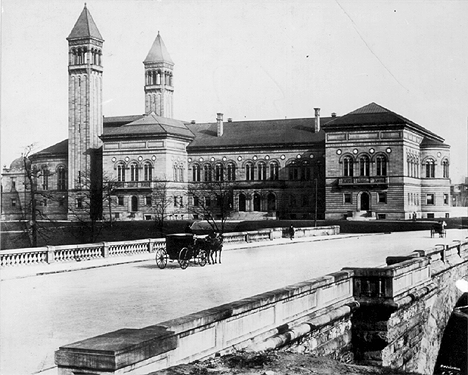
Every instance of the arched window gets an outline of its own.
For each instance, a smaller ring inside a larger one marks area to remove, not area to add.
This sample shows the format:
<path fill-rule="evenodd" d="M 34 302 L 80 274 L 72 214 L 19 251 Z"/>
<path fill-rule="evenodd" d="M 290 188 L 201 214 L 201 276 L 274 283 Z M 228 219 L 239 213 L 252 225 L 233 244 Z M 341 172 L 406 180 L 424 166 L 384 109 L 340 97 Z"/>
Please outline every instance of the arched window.
<path fill-rule="evenodd" d="M 449 163 L 447 159 L 446 159 L 442 162 L 443 172 L 443 178 L 449 178 Z"/>
<path fill-rule="evenodd" d="M 293 163 L 289 164 L 288 169 L 289 180 L 299 180 L 300 178 L 300 169 L 296 164 L 295 166 L 295 162 L 291 162 Z"/>
<path fill-rule="evenodd" d="M 133 163 L 135 164 L 131 164 L 130 169 L 130 180 L 133 182 L 138 182 L 139 180 L 138 172 L 138 168 L 137 164 Z"/>
<path fill-rule="evenodd" d="M 205 164 L 204 167 L 204 181 L 208 181 L 206 182 L 212 181 L 212 166 L 209 164 Z"/>
<path fill-rule="evenodd" d="M 266 164 L 262 163 L 260 163 L 257 165 L 258 173 L 258 180 L 266 180 Z"/>
<path fill-rule="evenodd" d="M 233 163 L 229 163 L 227 167 L 227 180 L 230 181 L 235 181 L 236 179 L 236 165 Z"/>
<path fill-rule="evenodd" d="M 179 164 L 178 171 L 178 180 L 179 182 L 183 182 L 184 180 L 184 169 L 182 163 L 180 166 Z"/>
<path fill-rule="evenodd" d="M 65 167 L 63 166 L 59 166 L 57 170 L 57 190 L 62 191 L 66 190 L 66 180 L 67 180 Z"/>
<path fill-rule="evenodd" d="M 434 178 L 435 176 L 435 163 L 433 159 L 428 159 L 425 164 L 426 170 L 426 178 Z"/>
<path fill-rule="evenodd" d="M 196 182 L 200 182 L 200 165 L 196 164 L 195 163 L 192 167 L 192 180 Z"/>
<path fill-rule="evenodd" d="M 215 165 L 215 181 L 221 182 L 219 181 L 224 181 L 224 166 L 221 164 L 219 163 Z"/>
<path fill-rule="evenodd" d="M 144 180 L 147 181 L 151 181 L 152 179 L 152 168 L 153 170 L 151 163 L 147 162 L 144 165 Z"/>
<path fill-rule="evenodd" d="M 42 190 L 48 190 L 49 188 L 49 170 L 46 168 L 48 167 L 44 167 L 41 172 L 42 176 Z"/>
<path fill-rule="evenodd" d="M 279 178 L 279 167 L 278 163 L 275 162 L 271 162 L 273 163 L 270 163 L 270 180 L 278 180 Z"/>
<path fill-rule="evenodd" d="M 359 158 L 360 177 L 361 176 L 369 176 L 370 172 L 370 161 L 368 156 L 364 155 Z"/>
<path fill-rule="evenodd" d="M 306 181 L 310 181 L 311 179 L 311 169 L 309 165 L 303 165 L 301 168 L 301 179 Z"/>
<path fill-rule="evenodd" d="M 386 176 L 387 174 L 387 164 L 385 156 L 381 155 L 378 155 L 376 159 L 376 175 L 379 176 Z"/>
<path fill-rule="evenodd" d="M 121 182 L 125 182 L 125 166 L 123 164 L 119 164 L 117 167 L 117 173 L 118 181 Z"/>
<path fill-rule="evenodd" d="M 343 176 L 348 177 L 352 177 L 353 175 L 353 160 L 350 156 L 346 156 L 343 160 Z"/>
<path fill-rule="evenodd" d="M 252 163 L 247 163 L 245 166 L 246 175 L 246 179 L 247 181 L 251 181 L 254 180 L 254 167 Z"/>

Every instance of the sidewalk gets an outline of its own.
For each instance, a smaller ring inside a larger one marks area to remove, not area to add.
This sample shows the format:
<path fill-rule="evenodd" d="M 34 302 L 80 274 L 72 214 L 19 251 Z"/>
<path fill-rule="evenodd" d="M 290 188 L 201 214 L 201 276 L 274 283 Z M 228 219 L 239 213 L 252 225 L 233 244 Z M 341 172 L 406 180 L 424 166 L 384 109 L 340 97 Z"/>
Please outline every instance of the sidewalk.
<path fill-rule="evenodd" d="M 143 254 L 114 257 L 93 259 L 84 261 L 44 264 L 25 266 L 19 266 L 5 267 L 0 270 L 0 281 L 21 278 L 51 274 L 65 272 L 69 272 L 95 268 L 113 266 L 115 265 L 154 260 L 155 253 L 141 253 Z M 261 247 L 295 243 L 331 240 L 335 240 L 353 237 L 375 235 L 380 233 L 367 233 L 365 234 L 345 234 L 318 236 L 295 238 L 291 240 L 287 238 L 282 238 L 269 241 L 265 241 L 225 244 L 223 247 L 223 251 L 237 250 L 249 248 Z"/>

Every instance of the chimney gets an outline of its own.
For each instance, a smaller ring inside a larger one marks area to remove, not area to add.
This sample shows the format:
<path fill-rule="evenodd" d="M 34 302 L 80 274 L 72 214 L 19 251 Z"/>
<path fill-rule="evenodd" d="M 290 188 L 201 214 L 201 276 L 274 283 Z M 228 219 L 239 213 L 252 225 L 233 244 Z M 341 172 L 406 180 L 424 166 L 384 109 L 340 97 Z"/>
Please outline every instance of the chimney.
<path fill-rule="evenodd" d="M 315 121 L 314 132 L 317 133 L 320 131 L 320 108 L 314 108 L 315 112 Z"/>
<path fill-rule="evenodd" d="M 196 120 L 191 120 L 191 124 L 196 124 Z"/>
<path fill-rule="evenodd" d="M 336 118 L 336 112 L 332 112 L 331 115 L 332 118 Z"/>
<path fill-rule="evenodd" d="M 228 122 L 232 122 L 232 118 L 228 118 Z"/>
<path fill-rule="evenodd" d="M 223 113 L 217 113 L 217 136 L 220 137 L 223 135 Z"/>

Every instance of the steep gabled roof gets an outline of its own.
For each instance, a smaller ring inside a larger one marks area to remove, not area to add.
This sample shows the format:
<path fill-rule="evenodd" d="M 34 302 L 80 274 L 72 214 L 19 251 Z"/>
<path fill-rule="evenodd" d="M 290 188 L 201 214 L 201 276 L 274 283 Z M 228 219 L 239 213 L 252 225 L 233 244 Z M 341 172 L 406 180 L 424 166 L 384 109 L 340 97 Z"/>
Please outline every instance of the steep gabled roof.
<path fill-rule="evenodd" d="M 133 121 L 120 126 L 111 127 L 111 126 L 104 127 L 104 131 L 103 138 L 127 137 L 137 137 L 139 138 L 147 136 L 165 136 L 169 135 L 192 139 L 194 135 L 187 127 L 184 122 L 178 120 L 157 116 L 154 112 L 149 114 L 141 116 Z"/>
<path fill-rule="evenodd" d="M 85 6 L 76 23 L 70 34 L 67 38 L 67 40 L 75 39 L 92 38 L 97 39 L 103 41 L 103 39 L 89 11 L 85 4 Z"/>
<path fill-rule="evenodd" d="M 443 142 L 443 138 L 421 126 L 406 118 L 379 105 L 373 102 L 336 119 L 323 126 L 325 130 L 333 130 L 355 128 L 355 129 L 374 128 L 385 126 L 387 127 L 392 125 L 401 126 L 407 126 L 426 136 L 437 139 L 438 141 Z"/>
<path fill-rule="evenodd" d="M 287 119 L 227 122 L 223 122 L 223 134 L 219 138 L 217 135 L 217 123 L 187 124 L 188 128 L 195 134 L 195 138 L 188 147 L 188 150 L 193 151 L 198 148 L 223 147 L 223 148 L 236 147 L 249 147 L 253 146 L 270 147 L 268 146 L 277 147 L 283 145 L 294 145 L 299 146 L 319 143 L 324 141 L 324 132 L 322 131 L 315 133 L 314 128 L 315 118 L 300 118 L 296 119 Z M 321 123 L 327 123 L 332 118 L 321 118 Z"/>
<path fill-rule="evenodd" d="M 144 62 L 144 63 L 165 62 L 173 65 L 174 64 L 161 37 L 158 31 L 158 34 Z"/>

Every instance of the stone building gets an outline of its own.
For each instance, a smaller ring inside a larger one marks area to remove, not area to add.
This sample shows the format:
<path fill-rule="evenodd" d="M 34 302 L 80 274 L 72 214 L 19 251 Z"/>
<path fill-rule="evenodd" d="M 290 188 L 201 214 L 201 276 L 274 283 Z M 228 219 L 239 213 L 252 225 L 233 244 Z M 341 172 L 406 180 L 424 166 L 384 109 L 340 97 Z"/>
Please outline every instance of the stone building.
<path fill-rule="evenodd" d="M 153 219 L 163 191 L 169 219 L 201 219 L 203 214 L 197 207 L 210 208 L 215 217 L 226 204 L 229 217 L 239 219 L 282 218 L 294 219 L 313 218 L 386 218 L 439 217 L 448 215 L 450 187 L 448 171 L 450 161 L 449 148 L 441 137 L 391 111 L 372 103 L 344 116 L 320 117 L 320 108 L 315 108 L 315 117 L 311 118 L 247 121 L 234 121 L 218 112 L 213 122 L 201 123 L 173 119 L 174 64 L 159 32 L 143 63 L 145 101 L 143 114 L 113 117 L 104 117 L 102 113 L 102 53 L 104 41 L 86 5 L 68 37 L 69 51 L 69 139 L 30 156 L 33 167 L 47 171 L 47 183 L 37 183 L 38 192 L 49 197 L 43 209 L 45 214 L 53 218 L 70 219 L 80 215 L 90 215 L 96 219 L 111 215 L 118 220 Z M 9 168 L 4 167 L 2 178 L 2 219 L 21 219 L 26 215 L 18 194 L 28 194 L 19 181 L 25 178 L 21 159 L 16 159 Z M 222 199 L 212 186 L 220 186 L 228 192 Z"/>

